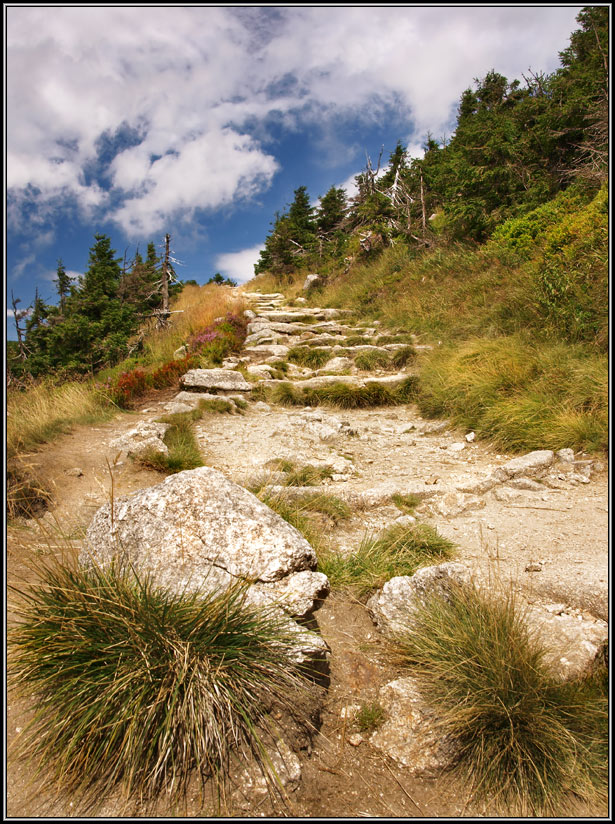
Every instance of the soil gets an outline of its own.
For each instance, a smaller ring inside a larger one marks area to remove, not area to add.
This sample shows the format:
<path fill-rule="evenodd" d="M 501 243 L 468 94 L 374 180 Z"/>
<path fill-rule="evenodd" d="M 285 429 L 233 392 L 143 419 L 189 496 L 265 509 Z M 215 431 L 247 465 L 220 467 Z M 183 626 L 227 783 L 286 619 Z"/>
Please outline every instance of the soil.
<path fill-rule="evenodd" d="M 333 592 L 314 615 L 321 632 L 331 649 L 331 667 L 317 734 L 308 748 L 301 750 L 302 779 L 284 807 L 267 797 L 247 802 L 226 800 L 218 813 L 234 817 L 285 815 L 300 817 L 440 817 L 489 816 L 497 811 L 473 803 L 468 787 L 449 774 L 436 778 L 416 778 L 370 745 L 369 734 L 341 713 L 345 706 L 376 702 L 379 688 L 400 675 L 390 660 L 363 603 L 347 593 Z M 274 458 L 289 458 L 301 465 L 349 461 L 352 470 L 325 487 L 332 493 L 368 491 L 389 482 L 402 493 L 409 484 L 445 488 L 461 477 L 481 478 L 511 458 L 482 442 L 465 442 L 465 433 L 448 428 L 431 434 L 420 434 L 434 423 L 423 420 L 413 406 L 346 411 L 318 409 L 322 424 L 346 421 L 350 427 L 323 440 L 306 425 L 305 410 L 248 406 L 244 414 L 208 414 L 196 425 L 204 461 L 243 485 Z M 608 472 L 603 459 L 586 483 L 575 482 L 562 465 L 559 481 L 538 491 L 515 490 L 506 500 L 498 500 L 492 491 L 480 496 L 479 507 L 453 515 L 438 514 L 425 498 L 415 515 L 455 542 L 459 561 L 512 580 L 530 601 L 559 601 L 608 619 Z M 154 420 L 161 414 L 161 405 L 176 392 L 156 392 L 131 413 L 118 413 L 114 419 L 98 426 L 78 427 L 26 457 L 52 493 L 52 508 L 42 519 L 12 523 L 7 530 L 7 581 L 19 588 L 33 578 L 30 561 L 40 555 L 76 552 L 93 513 L 112 496 L 117 497 L 160 482 L 163 476 L 126 458 L 117 460 L 107 444 L 143 419 Z M 7 769 L 7 817 L 74 817 L 82 814 L 73 798 L 38 788 L 31 765 L 9 757 Z M 375 532 L 402 514 L 389 502 L 354 509 L 351 519 L 330 532 L 330 542 L 343 551 L 352 551 L 366 531 Z M 146 816 L 208 816 L 213 810 L 194 793 L 179 810 L 160 798 L 153 810 L 119 797 L 105 799 L 89 814 L 97 817 Z M 8 749 L 28 720 L 28 706 L 9 695 L 7 710 Z M 606 811 L 577 808 L 571 802 L 561 815 L 603 815 Z M 455 443 L 466 444 L 460 452 L 449 449 Z"/>

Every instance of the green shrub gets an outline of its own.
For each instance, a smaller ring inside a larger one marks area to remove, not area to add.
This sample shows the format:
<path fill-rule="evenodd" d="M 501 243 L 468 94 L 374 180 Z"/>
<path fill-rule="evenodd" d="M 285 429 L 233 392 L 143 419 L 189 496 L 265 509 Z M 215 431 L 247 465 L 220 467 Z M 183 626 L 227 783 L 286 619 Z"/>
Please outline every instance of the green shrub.
<path fill-rule="evenodd" d="M 49 565 L 38 569 L 39 582 L 23 592 L 16 591 L 18 623 L 9 630 L 12 686 L 29 701 L 34 713 L 18 752 L 35 760 L 40 770 L 64 790 L 93 800 L 121 785 L 126 792 L 150 799 L 165 790 L 175 796 L 184 791 L 191 774 L 202 781 L 224 782 L 231 752 L 243 759 L 252 755 L 271 776 L 263 748 L 268 712 L 274 707 L 289 707 L 302 682 L 293 659 L 293 634 L 269 613 L 247 606 L 244 587 L 214 594 L 172 593 L 116 564 L 107 569 Z"/>
<path fill-rule="evenodd" d="M 512 590 L 486 593 L 473 587 L 453 587 L 448 599 L 434 593 L 419 604 L 406 633 L 397 638 L 396 649 L 400 660 L 418 680 L 423 698 L 435 708 L 441 733 L 452 736 L 459 750 L 459 770 L 463 772 L 476 798 L 493 799 L 509 812 L 525 815 L 555 814 L 563 795 L 572 791 L 587 801 L 595 801 L 606 794 L 608 733 L 607 692 L 600 674 L 564 683 L 553 676 L 544 663 L 544 651 L 529 630 Z"/>

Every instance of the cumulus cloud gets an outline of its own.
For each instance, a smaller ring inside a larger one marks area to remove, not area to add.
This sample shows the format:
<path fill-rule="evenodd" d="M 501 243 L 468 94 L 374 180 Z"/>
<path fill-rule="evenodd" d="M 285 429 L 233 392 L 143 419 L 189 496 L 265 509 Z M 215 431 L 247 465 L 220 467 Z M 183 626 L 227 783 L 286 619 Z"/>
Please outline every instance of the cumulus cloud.
<path fill-rule="evenodd" d="M 13 219 L 24 204 L 44 211 L 47 205 L 70 201 L 83 215 L 115 220 L 128 235 L 159 230 L 171 217 L 191 219 L 196 210 L 216 209 L 269 188 L 279 165 L 268 142 L 267 120 L 272 117 L 285 129 L 298 129 L 308 122 L 318 126 L 347 115 L 376 124 L 384 111 L 394 111 L 407 128 L 410 144 L 429 129 L 437 138 L 454 123 L 455 106 L 465 85 L 494 68 L 512 78 L 529 68 L 553 71 L 558 50 L 564 48 L 580 7 L 348 7 L 248 8 L 196 6 L 147 8 L 103 6 L 58 7 L 14 6 L 7 8 L 7 182 Z M 320 127 L 319 138 L 335 147 L 335 136 Z"/>
<path fill-rule="evenodd" d="M 233 279 L 239 283 L 243 283 L 251 279 L 254 275 L 254 265 L 258 262 L 263 246 L 262 244 L 237 252 L 219 254 L 215 260 L 217 269 L 224 275 Z"/>

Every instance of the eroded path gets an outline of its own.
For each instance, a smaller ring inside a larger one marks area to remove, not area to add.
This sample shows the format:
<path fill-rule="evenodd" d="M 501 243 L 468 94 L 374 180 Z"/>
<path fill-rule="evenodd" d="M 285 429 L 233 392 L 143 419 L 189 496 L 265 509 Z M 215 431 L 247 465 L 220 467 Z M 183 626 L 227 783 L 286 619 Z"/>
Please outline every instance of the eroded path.
<path fill-rule="evenodd" d="M 413 515 L 456 543 L 458 559 L 477 569 L 511 579 L 530 601 L 545 604 L 560 602 L 567 608 L 606 619 L 608 606 L 608 473 L 603 461 L 566 453 L 549 461 L 529 459 L 524 465 L 510 464 L 514 456 L 503 454 L 442 422 L 423 419 L 412 404 L 356 409 L 289 407 L 251 400 L 242 413 L 207 415 L 195 426 L 204 461 L 241 485 L 284 480 L 279 461 L 298 467 L 328 466 L 327 476 L 315 486 L 287 489 L 288 494 L 321 491 L 349 503 L 351 515 L 338 523 L 322 520 L 322 534 L 330 546 L 352 554 L 366 533 L 376 533 L 404 515 L 392 499 L 395 494 L 416 496 L 420 501 Z M 468 796 L 453 781 L 409 777 L 404 768 L 379 752 L 348 721 L 347 707 L 376 700 L 379 688 L 397 674 L 379 646 L 376 631 L 363 604 L 334 591 L 317 613 L 320 630 L 331 648 L 331 681 L 323 717 L 322 735 L 315 741 L 313 753 L 303 758 L 301 786 L 292 796 L 296 816 L 454 816 L 486 813 L 465 805 Z M 28 523 L 8 531 L 9 574 L 13 581 L 27 576 L 27 556 L 76 547 L 94 511 L 109 499 L 160 482 L 160 474 L 139 467 L 109 445 L 139 420 L 154 421 L 176 403 L 171 392 L 148 399 L 136 413 L 118 415 L 112 422 L 95 427 L 80 427 L 31 456 L 53 489 L 55 506 L 39 524 Z M 245 352 L 224 366 L 241 368 L 257 385 L 277 386 L 276 380 L 300 387 L 339 380 L 354 385 L 376 380 L 392 388 L 420 368 L 420 359 L 402 368 L 359 369 L 356 356 L 377 351 L 390 359 L 405 343 L 379 343 L 381 329 L 350 324 L 344 313 L 297 306 L 285 307 L 283 296 L 251 296 L 252 315 Z M 10 815 L 72 815 L 71 801 L 32 794 L 24 765 L 13 765 L 9 774 L 8 800 Z M 316 370 L 292 365 L 281 376 L 278 364 L 297 345 L 330 349 L 331 359 Z M 24 708 L 9 705 L 9 739 L 22 727 Z M 113 816 L 124 809 L 112 798 L 97 815 Z M 250 804 L 232 814 L 261 814 L 268 802 L 262 802 L 257 813 Z M 196 815 L 200 809 L 194 799 L 181 814 Z"/>

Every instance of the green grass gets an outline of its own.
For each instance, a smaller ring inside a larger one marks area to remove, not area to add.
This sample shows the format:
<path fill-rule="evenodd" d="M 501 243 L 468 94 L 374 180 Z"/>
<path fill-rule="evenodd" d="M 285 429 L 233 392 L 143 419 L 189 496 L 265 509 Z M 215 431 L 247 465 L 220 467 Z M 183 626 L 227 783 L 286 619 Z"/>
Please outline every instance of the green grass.
<path fill-rule="evenodd" d="M 298 346 L 290 349 L 287 355 L 288 361 L 307 368 L 316 369 L 322 367 L 332 356 L 330 348 L 320 348 L 305 346 Z"/>
<path fill-rule="evenodd" d="M 16 593 L 18 621 L 9 632 L 11 686 L 31 705 L 33 716 L 21 739 L 18 754 L 31 759 L 51 784 L 83 799 L 96 800 L 119 787 L 146 800 L 166 791 L 178 797 L 192 775 L 220 786 L 225 778 L 231 752 L 243 759 L 253 756 L 271 776 L 263 748 L 270 709 L 290 706 L 303 682 L 293 661 L 293 636 L 269 613 L 246 606 L 242 587 L 215 594 L 172 594 L 130 570 L 113 565 L 106 569 L 54 564 L 38 568 L 39 583 Z"/>
<path fill-rule="evenodd" d="M 382 725 L 386 717 L 386 713 L 383 707 L 377 702 L 369 702 L 362 705 L 354 717 L 354 721 L 361 731 L 370 733 Z"/>
<path fill-rule="evenodd" d="M 512 591 L 479 592 L 475 587 L 454 587 L 448 600 L 434 594 L 419 604 L 406 633 L 395 642 L 399 659 L 419 681 L 422 695 L 436 710 L 442 734 L 452 735 L 460 749 L 458 766 L 476 798 L 494 801 L 510 814 L 529 815 L 552 815 L 568 808 L 559 806 L 570 792 L 591 804 L 605 800 L 607 788 L 608 716 L 607 708 L 608 692 L 606 669 L 566 683 L 556 679 L 544 664 L 544 651 L 530 632 Z"/>
<path fill-rule="evenodd" d="M 454 544 L 442 536 L 433 528 L 424 524 L 415 524 L 410 527 L 403 525 L 394 525 L 379 536 L 366 536 L 355 553 L 348 555 L 330 551 L 319 554 L 319 570 L 327 575 L 332 586 L 351 590 L 360 595 L 365 595 L 381 586 L 392 577 L 407 575 L 412 575 L 422 566 L 439 563 L 451 558 L 453 554 Z"/>
<path fill-rule="evenodd" d="M 266 482 L 256 482 L 248 487 L 259 499 L 299 531 L 315 550 L 325 551 L 327 543 L 326 533 L 327 529 L 350 517 L 351 511 L 346 503 L 334 495 L 322 492 L 306 493 L 302 495 L 291 497 L 283 492 L 273 493 Z"/>
<path fill-rule="evenodd" d="M 333 468 L 328 465 L 321 465 L 317 466 L 309 464 L 302 466 L 297 466 L 294 462 L 283 459 L 270 461 L 267 465 L 270 469 L 284 473 L 286 476 L 283 481 L 283 485 L 291 487 L 304 486 L 311 486 L 319 484 L 323 479 L 330 478 L 333 474 Z"/>
<path fill-rule="evenodd" d="M 395 368 L 399 369 L 415 361 L 417 353 L 413 346 L 408 345 L 391 353 L 391 363 Z"/>
<path fill-rule="evenodd" d="M 305 388 L 287 383 L 280 384 L 274 387 L 267 397 L 274 403 L 287 406 L 312 406 L 327 405 L 339 408 L 347 409 L 394 405 L 412 402 L 415 398 L 417 380 L 411 376 L 393 389 L 375 381 L 363 387 L 353 387 L 340 382 L 317 388 Z"/>
<path fill-rule="evenodd" d="M 391 367 L 391 359 L 388 352 L 379 352 L 371 351 L 362 353 L 356 356 L 354 360 L 354 364 L 358 369 L 366 371 L 373 371 L 379 369 L 386 369 Z"/>
<path fill-rule="evenodd" d="M 421 503 L 422 499 L 419 495 L 412 493 L 407 494 L 395 493 L 391 497 L 392 503 L 405 514 L 413 514 L 417 506 Z"/>
<path fill-rule="evenodd" d="M 373 345 L 373 339 L 363 336 L 357 335 L 352 336 L 348 336 L 345 341 L 345 346 L 352 347 L 362 345 Z"/>
<path fill-rule="evenodd" d="M 168 449 L 168 454 L 153 451 L 149 451 L 138 456 L 137 461 L 144 466 L 170 474 L 196 468 L 204 464 L 192 427 L 193 422 L 201 418 L 204 410 L 209 407 L 200 406 L 210 402 L 201 400 L 197 409 L 184 413 L 177 413 L 165 416 L 159 420 L 171 424 L 164 436 L 163 440 Z"/>

